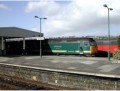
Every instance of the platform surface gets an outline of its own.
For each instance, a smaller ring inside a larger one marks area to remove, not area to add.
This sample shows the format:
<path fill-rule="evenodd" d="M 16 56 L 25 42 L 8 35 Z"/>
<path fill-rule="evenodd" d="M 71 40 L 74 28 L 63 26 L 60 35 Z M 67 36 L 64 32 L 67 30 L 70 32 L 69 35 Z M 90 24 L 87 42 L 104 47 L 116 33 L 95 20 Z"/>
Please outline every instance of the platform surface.
<path fill-rule="evenodd" d="M 79 74 L 93 75 L 98 76 L 109 77 L 116 78 L 120 78 L 120 64 L 118 63 L 113 63 L 114 59 L 112 57 L 110 62 L 109 60 L 108 62 L 108 58 L 106 57 L 107 58 L 93 57 L 87 57 L 71 56 L 42 56 L 42 58 L 39 57 L 41 56 L 16 56 L 12 57 L 14 56 L 10 56 L 8 57 L 0 57 L 0 64 L 7 65 L 17 66 L 33 68 L 38 69 L 42 69 L 56 71 L 72 73 Z"/>

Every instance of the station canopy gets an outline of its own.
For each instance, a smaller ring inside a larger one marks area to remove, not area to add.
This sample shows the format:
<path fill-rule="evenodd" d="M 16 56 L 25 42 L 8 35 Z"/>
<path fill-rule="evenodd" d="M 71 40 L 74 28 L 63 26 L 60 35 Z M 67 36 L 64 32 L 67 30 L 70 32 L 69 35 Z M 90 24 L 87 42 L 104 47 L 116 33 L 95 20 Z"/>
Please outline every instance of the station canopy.
<path fill-rule="evenodd" d="M 0 27 L 0 36 L 3 37 L 20 37 L 18 38 L 23 37 L 36 37 L 40 36 L 40 33 L 38 32 L 36 32 L 24 29 L 15 27 Z M 43 35 L 42 33 L 41 36 Z"/>

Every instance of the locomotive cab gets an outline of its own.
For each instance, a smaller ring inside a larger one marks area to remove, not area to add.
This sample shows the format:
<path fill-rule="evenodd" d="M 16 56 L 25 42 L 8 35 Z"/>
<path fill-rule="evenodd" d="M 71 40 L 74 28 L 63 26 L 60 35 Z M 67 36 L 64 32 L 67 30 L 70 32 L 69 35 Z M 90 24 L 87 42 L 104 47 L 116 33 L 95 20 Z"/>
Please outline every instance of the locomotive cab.
<path fill-rule="evenodd" d="M 95 40 L 91 40 L 90 43 L 90 54 L 93 55 L 97 53 L 98 51 L 97 44 Z"/>

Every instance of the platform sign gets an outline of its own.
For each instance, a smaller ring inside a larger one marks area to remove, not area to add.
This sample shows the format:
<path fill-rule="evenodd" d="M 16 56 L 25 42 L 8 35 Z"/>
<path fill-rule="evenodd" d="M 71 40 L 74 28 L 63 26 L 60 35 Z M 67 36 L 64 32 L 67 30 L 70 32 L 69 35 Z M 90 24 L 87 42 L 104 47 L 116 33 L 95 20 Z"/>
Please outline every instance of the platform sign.
<path fill-rule="evenodd" d="M 42 37 L 38 37 L 37 40 L 44 40 L 46 38 Z"/>

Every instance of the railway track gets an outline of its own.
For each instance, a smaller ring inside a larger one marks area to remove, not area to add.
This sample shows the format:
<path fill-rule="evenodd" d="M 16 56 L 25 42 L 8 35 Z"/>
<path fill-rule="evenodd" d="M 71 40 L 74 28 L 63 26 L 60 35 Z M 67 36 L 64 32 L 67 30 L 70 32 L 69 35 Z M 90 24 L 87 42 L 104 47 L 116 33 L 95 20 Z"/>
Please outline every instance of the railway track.
<path fill-rule="evenodd" d="M 10 84 L 9 84 L 5 82 L 0 82 L 0 90 L 9 90 L 7 89 L 11 90 L 15 89 L 13 90 L 19 90 L 24 88 L 21 88 L 21 87 Z"/>
<path fill-rule="evenodd" d="M 62 87 L 48 84 L 35 81 L 32 81 L 19 78 L 7 76 L 5 75 L 1 75 L 0 73 L 0 90 L 67 90 L 72 88 L 70 88 Z"/>
<path fill-rule="evenodd" d="M 18 83 L 18 81 L 11 79 L 13 80 L 6 78 L 1 78 L 0 76 L 0 90 L 33 90 L 42 89 L 46 89 L 44 88 L 33 85 L 24 83 L 19 81 Z"/>

